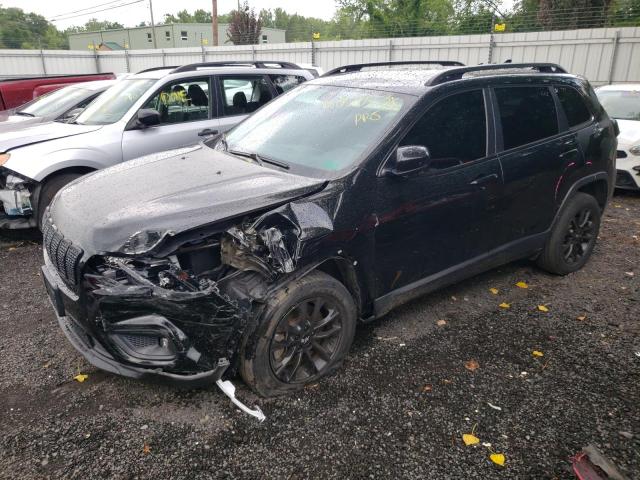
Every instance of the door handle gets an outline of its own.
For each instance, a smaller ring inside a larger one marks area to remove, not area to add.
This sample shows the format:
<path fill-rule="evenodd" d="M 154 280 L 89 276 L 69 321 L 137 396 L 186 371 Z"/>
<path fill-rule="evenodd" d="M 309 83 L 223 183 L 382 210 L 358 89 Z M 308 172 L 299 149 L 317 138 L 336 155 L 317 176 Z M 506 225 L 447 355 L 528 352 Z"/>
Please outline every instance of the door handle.
<path fill-rule="evenodd" d="M 489 175 L 479 177 L 469 183 L 469 185 L 477 186 L 481 186 L 481 187 L 489 183 L 491 183 L 497 180 L 498 178 L 498 174 L 494 173 Z"/>
<path fill-rule="evenodd" d="M 198 132 L 198 136 L 204 136 L 215 135 L 219 133 L 218 130 L 210 129 L 211 128 L 206 128 Z"/>

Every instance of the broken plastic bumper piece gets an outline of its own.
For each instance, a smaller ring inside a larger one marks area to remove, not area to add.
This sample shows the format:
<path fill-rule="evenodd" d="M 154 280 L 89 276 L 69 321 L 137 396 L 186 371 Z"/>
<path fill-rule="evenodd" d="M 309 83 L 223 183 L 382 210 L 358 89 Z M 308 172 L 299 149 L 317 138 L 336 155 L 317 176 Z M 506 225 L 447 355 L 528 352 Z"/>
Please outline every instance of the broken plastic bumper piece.
<path fill-rule="evenodd" d="M 257 405 L 252 409 L 247 406 L 235 397 L 235 387 L 232 382 L 226 380 L 224 381 L 220 379 L 216 381 L 216 385 L 219 387 L 222 392 L 230 398 L 231 402 L 239 408 L 244 412 L 256 418 L 261 422 L 265 421 L 265 416 L 261 409 Z"/>

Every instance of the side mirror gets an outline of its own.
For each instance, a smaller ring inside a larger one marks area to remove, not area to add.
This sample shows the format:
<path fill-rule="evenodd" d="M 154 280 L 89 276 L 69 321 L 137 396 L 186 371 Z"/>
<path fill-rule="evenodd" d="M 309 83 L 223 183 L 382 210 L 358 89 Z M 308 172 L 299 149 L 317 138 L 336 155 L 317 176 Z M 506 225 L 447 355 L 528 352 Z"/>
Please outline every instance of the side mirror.
<path fill-rule="evenodd" d="M 404 175 L 424 169 L 428 167 L 431 159 L 428 148 L 420 145 L 399 146 L 396 152 L 395 161 L 391 163 L 390 168 L 387 170 L 394 175 Z"/>
<path fill-rule="evenodd" d="M 137 122 L 140 127 L 145 128 L 160 124 L 160 114 L 157 110 L 153 109 L 140 109 L 137 113 Z"/>

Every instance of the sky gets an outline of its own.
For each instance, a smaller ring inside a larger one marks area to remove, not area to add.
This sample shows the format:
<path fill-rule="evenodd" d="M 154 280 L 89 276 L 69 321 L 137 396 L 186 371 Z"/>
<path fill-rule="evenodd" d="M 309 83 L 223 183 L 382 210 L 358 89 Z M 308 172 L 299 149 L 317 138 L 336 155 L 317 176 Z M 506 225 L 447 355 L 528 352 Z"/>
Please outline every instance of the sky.
<path fill-rule="evenodd" d="M 137 25 L 140 21 L 150 21 L 149 6 L 149 1 L 145 0 L 119 8 L 109 8 L 135 0 L 86 0 L 81 2 L 65 0 L 0 0 L 0 4 L 4 7 L 18 7 L 27 12 L 33 12 L 41 15 L 50 20 L 55 16 L 72 12 L 78 12 L 70 15 L 82 15 L 53 23 L 61 30 L 73 25 L 81 25 L 91 18 L 118 22 L 128 27 Z M 279 7 L 292 14 L 297 13 L 303 16 L 321 18 L 327 20 L 331 19 L 336 9 L 334 0 L 250 0 L 249 4 L 257 11 L 263 9 L 274 9 Z M 211 0 L 152 0 L 155 23 L 161 23 L 166 13 L 173 13 L 185 9 L 190 12 L 199 9 L 210 10 L 212 5 Z M 237 0 L 218 0 L 218 13 L 223 14 L 237 8 Z M 89 7 L 107 4 L 93 9 L 106 11 L 87 14 Z"/>

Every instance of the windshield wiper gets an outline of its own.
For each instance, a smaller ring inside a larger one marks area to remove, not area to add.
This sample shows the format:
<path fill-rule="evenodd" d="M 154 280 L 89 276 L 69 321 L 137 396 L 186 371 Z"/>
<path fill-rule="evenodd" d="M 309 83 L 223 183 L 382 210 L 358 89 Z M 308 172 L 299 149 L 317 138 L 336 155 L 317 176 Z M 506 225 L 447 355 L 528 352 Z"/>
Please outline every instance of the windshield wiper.
<path fill-rule="evenodd" d="M 247 152 L 236 150 L 227 150 L 227 152 L 231 154 L 248 158 L 252 159 L 256 163 L 262 166 L 264 162 L 265 163 L 271 164 L 287 170 L 291 167 L 287 163 L 277 160 L 252 152 Z"/>
<path fill-rule="evenodd" d="M 262 166 L 262 162 L 260 158 L 254 153 L 241 151 L 239 150 L 225 150 L 229 153 L 236 156 L 239 156 L 251 159 L 256 163 Z"/>
<path fill-rule="evenodd" d="M 35 115 L 34 114 L 22 111 L 16 111 L 15 114 L 18 115 L 31 117 L 35 117 Z"/>

